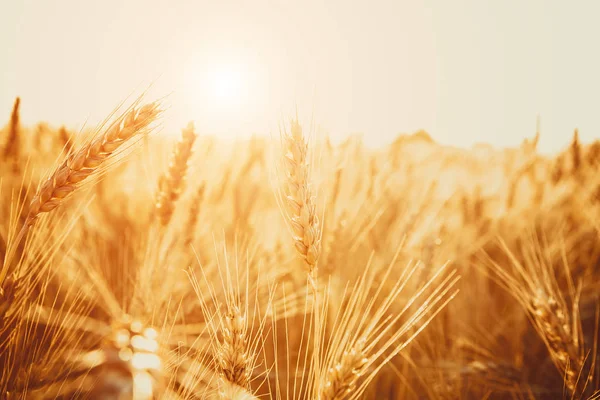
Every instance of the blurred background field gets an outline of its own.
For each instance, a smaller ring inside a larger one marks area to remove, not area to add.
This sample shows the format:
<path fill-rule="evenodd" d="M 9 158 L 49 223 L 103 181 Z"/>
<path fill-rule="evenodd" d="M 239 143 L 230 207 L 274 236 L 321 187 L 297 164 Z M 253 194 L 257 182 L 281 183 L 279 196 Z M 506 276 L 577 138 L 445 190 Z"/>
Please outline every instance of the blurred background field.
<path fill-rule="evenodd" d="M 570 145 L 552 156 L 539 154 L 536 147 L 544 132 L 533 132 L 519 147 L 505 148 L 481 145 L 466 149 L 438 144 L 423 130 L 376 148 L 366 146 L 358 136 L 333 145 L 327 137 L 312 135 L 310 145 L 311 180 L 322 232 L 317 278 L 327 299 L 321 333 L 326 343 L 336 336 L 335 313 L 355 295 L 351 287 L 368 267 L 376 273 L 372 287 L 389 294 L 410 261 L 420 261 L 405 289 L 383 314 L 392 316 L 446 263 L 460 275 L 459 293 L 405 349 L 385 363 L 359 392 L 343 392 L 339 398 L 542 398 L 594 398 L 600 385 L 600 369 L 595 360 L 598 355 L 598 295 L 600 287 L 599 186 L 600 141 L 582 145 L 575 130 Z M 3 353 L 3 391 L 19 398 L 28 386 L 34 398 L 44 391 L 65 397 L 98 395 L 74 372 L 73 356 L 102 348 L 117 319 L 113 305 L 159 331 L 162 366 L 158 373 L 170 395 L 193 399 L 223 395 L 217 388 L 220 364 L 212 362 L 210 323 L 227 301 L 229 273 L 242 297 L 248 321 L 256 309 L 269 310 L 284 301 L 287 305 L 278 318 L 267 312 L 268 322 L 248 326 L 247 337 L 261 336 L 248 390 L 258 396 L 269 394 L 273 398 L 312 398 L 310 386 L 321 387 L 300 349 L 307 346 L 306 315 L 313 315 L 302 259 L 298 257 L 277 200 L 281 182 L 279 138 L 256 137 L 227 141 L 203 134 L 200 125 L 182 190 L 169 226 L 158 229 L 152 221 L 161 174 L 167 170 L 176 135 L 156 134 L 141 137 L 123 161 L 107 169 L 49 215 L 43 216 L 20 249 L 22 259 L 4 280 L 2 309 L 7 327 L 26 336 L 2 332 L 10 344 Z M 66 152 L 85 143 L 85 134 L 45 124 L 21 126 L 17 99 L 10 120 L 1 131 L 0 259 L 4 257 L 37 187 Z M 397 255 L 388 279 L 379 279 Z M 395 341 L 393 347 L 380 347 L 386 355 L 403 342 Z M 96 379 L 106 379 L 106 371 L 94 372 Z M 367 369 L 356 372 L 359 383 Z M 207 311 L 214 300 L 215 314 Z M 397 321 L 399 328 L 409 315 Z"/>

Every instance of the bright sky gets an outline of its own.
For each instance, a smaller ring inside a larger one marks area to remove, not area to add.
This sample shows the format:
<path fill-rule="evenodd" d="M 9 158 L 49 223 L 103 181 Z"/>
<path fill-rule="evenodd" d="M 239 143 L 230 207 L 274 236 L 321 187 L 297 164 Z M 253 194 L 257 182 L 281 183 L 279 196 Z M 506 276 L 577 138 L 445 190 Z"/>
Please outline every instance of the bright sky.
<path fill-rule="evenodd" d="M 439 142 L 466 146 L 478 141 L 499 145 L 516 145 L 535 132 L 536 115 L 541 116 L 543 150 L 555 150 L 569 141 L 576 126 L 585 142 L 600 134 L 600 1 L 505 0 L 501 1 L 425 1 L 403 0 L 378 1 L 326 0 L 281 1 L 255 0 L 249 1 L 80 0 L 26 1 L 12 0 L 0 4 L 0 107 L 7 119 L 15 96 L 22 96 L 22 116 L 26 124 L 40 120 L 77 127 L 87 119 L 97 123 L 127 95 L 155 81 L 151 94 L 167 95 L 170 108 L 165 119 L 166 130 L 176 132 L 193 118 L 201 131 L 226 136 L 276 132 L 280 118 L 292 116 L 297 105 L 302 120 L 314 119 L 320 128 L 338 139 L 352 133 L 363 133 L 366 141 L 374 146 L 390 142 L 399 133 L 425 129 Z"/>

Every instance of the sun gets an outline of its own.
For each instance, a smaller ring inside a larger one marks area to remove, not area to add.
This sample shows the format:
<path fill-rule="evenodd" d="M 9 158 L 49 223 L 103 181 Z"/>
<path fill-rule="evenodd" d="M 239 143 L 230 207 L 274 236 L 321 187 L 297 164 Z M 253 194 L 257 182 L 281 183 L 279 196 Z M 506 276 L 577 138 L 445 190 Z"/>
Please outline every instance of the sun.
<path fill-rule="evenodd" d="M 223 109 L 234 108 L 242 103 L 244 92 L 244 82 L 243 71 L 241 67 L 237 65 L 220 65 L 214 67 L 207 75 L 208 87 L 210 94 L 214 102 L 214 106 Z"/>
<path fill-rule="evenodd" d="M 231 104 L 237 103 L 241 100 L 242 90 L 242 82 L 241 71 L 231 66 L 225 66 L 213 71 L 210 78 L 213 94 L 217 100 L 222 103 Z"/>
<path fill-rule="evenodd" d="M 250 87 L 248 68 L 242 60 L 235 62 L 233 60 L 226 62 L 216 62 L 204 64 L 199 62 L 195 62 L 189 67 L 186 80 L 187 90 L 190 100 L 207 112 L 216 112 L 220 113 L 237 111 L 245 103 Z"/>
<path fill-rule="evenodd" d="M 261 60 L 251 54 L 247 54 L 242 51 L 225 56 L 215 49 L 211 57 L 191 56 L 182 71 L 178 98 L 181 102 L 180 110 L 186 110 L 186 115 L 191 115 L 193 120 L 197 121 L 197 126 L 202 126 L 204 130 L 211 133 L 230 137 L 247 134 L 263 129 L 264 123 L 268 89 L 267 71 Z M 176 117 L 184 120 L 183 113 Z"/>

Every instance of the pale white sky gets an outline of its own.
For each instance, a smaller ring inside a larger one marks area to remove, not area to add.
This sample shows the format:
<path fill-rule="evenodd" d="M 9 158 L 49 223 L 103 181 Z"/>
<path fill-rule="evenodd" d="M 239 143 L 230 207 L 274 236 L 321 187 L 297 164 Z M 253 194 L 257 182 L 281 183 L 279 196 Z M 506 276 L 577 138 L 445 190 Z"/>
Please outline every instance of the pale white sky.
<path fill-rule="evenodd" d="M 376 145 L 390 142 L 399 133 L 425 129 L 440 142 L 465 146 L 479 141 L 500 145 L 517 145 L 525 135 L 533 135 L 538 113 L 542 123 L 542 150 L 553 150 L 568 143 L 576 126 L 585 142 L 600 135 L 600 1 L 505 0 L 501 1 L 404 1 L 305 0 L 301 1 L 211 1 L 117 0 L 91 1 L 74 0 L 32 1 L 0 1 L 0 107 L 7 120 L 14 97 L 22 96 L 22 113 L 25 123 L 41 120 L 75 127 L 87 119 L 96 123 L 129 94 L 155 80 L 152 95 L 170 94 L 166 128 L 176 132 L 192 118 L 202 132 L 229 135 L 274 132 L 281 118 L 291 115 L 296 105 L 305 121 L 314 113 L 315 121 L 336 139 L 355 132 L 363 132 L 367 142 Z"/>

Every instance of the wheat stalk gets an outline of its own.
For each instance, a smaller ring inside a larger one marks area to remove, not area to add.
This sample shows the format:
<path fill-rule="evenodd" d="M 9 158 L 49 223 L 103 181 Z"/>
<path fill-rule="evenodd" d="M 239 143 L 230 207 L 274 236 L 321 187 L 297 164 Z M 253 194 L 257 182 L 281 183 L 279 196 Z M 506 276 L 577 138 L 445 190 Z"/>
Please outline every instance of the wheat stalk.
<path fill-rule="evenodd" d="M 182 138 L 176 145 L 174 149 L 167 173 L 159 178 L 159 185 L 156 203 L 156 211 L 162 226 L 167 226 L 173 215 L 175 203 L 178 199 L 183 189 L 184 185 L 185 176 L 187 172 L 189 158 L 191 157 L 193 144 L 197 136 L 195 131 L 193 122 L 190 122 L 186 128 L 182 130 Z"/>
<path fill-rule="evenodd" d="M 4 326 L 4 319 L 12 305 L 14 304 L 16 287 L 18 282 L 14 279 L 12 275 L 8 275 L 4 281 L 0 281 L 0 326 Z"/>

